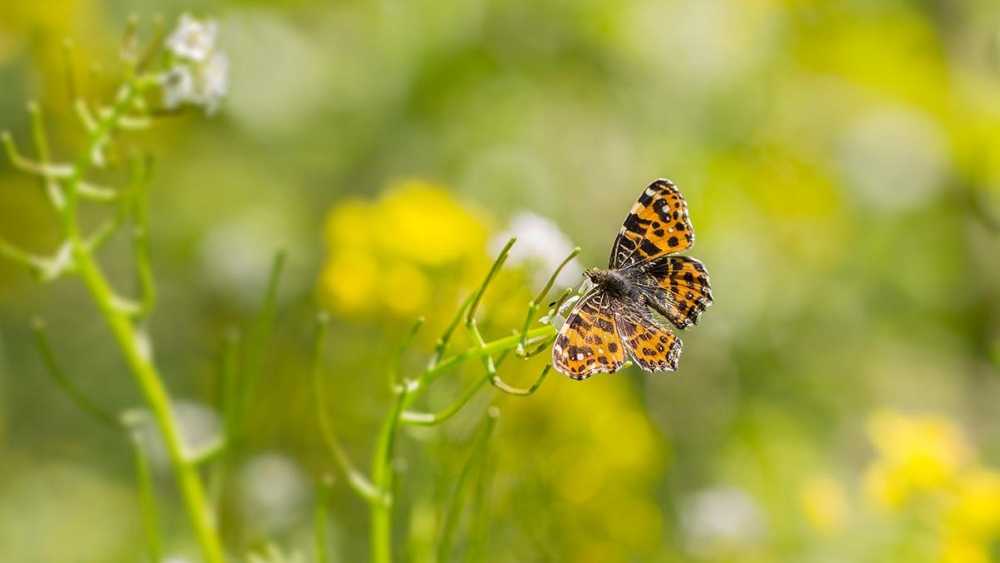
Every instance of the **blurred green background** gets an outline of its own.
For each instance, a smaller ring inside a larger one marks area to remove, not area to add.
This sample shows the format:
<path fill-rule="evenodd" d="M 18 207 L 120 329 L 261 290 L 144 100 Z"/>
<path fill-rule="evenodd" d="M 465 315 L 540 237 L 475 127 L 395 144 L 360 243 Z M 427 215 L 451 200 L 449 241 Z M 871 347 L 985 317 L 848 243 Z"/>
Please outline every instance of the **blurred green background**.
<path fill-rule="evenodd" d="M 247 325 L 260 303 L 274 251 L 290 252 L 275 335 L 267 349 L 258 399 L 250 412 L 248 448 L 225 495 L 221 525 L 232 554 L 273 543 L 309 559 L 314 494 L 322 474 L 337 473 L 316 428 L 307 378 L 310 318 L 319 305 L 335 315 L 326 367 L 328 408 L 353 459 L 366 467 L 378 424 L 389 405 L 383 375 L 387 356 L 419 314 L 429 321 L 402 373 L 416 373 L 461 296 L 484 274 L 502 232 L 520 234 L 524 257 L 579 244 L 584 251 L 564 287 L 586 267 L 602 267 L 621 221 L 645 185 L 661 175 L 673 179 L 688 200 L 698 240 L 692 252 L 710 271 L 716 303 L 684 338 L 685 350 L 677 373 L 600 375 L 580 384 L 553 372 L 535 396 L 525 399 L 482 393 L 464 413 L 439 429 L 403 432 L 400 443 L 397 555 L 403 560 L 424 560 L 486 404 L 502 409 L 481 489 L 487 502 L 462 522 L 457 558 L 496 561 L 1000 561 L 1000 3 L 990 0 L 636 0 L 625 2 L 538 0 L 223 1 L 5 0 L 0 4 L 0 126 L 28 146 L 27 99 L 41 100 L 58 158 L 71 159 L 83 135 L 70 116 L 59 43 L 73 36 L 82 64 L 102 69 L 89 83 L 93 95 L 108 98 L 118 75 L 117 48 L 128 13 L 174 21 L 184 11 L 218 18 L 221 44 L 231 60 L 230 96 L 212 120 L 190 113 L 164 120 L 152 131 L 122 136 L 122 147 L 148 147 L 158 158 L 151 203 L 154 268 L 162 297 L 151 326 L 158 359 L 193 441 L 216 432 L 217 353 L 226 327 Z M 46 318 L 59 356 L 82 388 L 108 410 L 137 406 L 139 395 L 94 306 L 75 278 L 40 287 L 20 267 L 0 261 L 0 560 L 20 562 L 138 561 L 143 552 L 131 450 L 126 440 L 80 413 L 49 379 L 28 327 L 35 315 Z M 0 163 L 0 235 L 46 252 L 58 243 L 57 227 L 34 180 Z M 494 339 L 517 327 L 544 266 L 518 258 L 484 302 L 484 327 Z M 330 499 L 329 531 L 338 561 L 366 558 L 367 508 L 339 480 Z M 168 476 L 159 471 L 167 550 L 193 562 L 197 553 Z M 101 255 L 104 266 L 124 288 L 131 284 L 129 247 L 119 240 Z M 478 374 L 474 365 L 436 385 L 426 409 L 441 408 Z M 506 363 L 503 377 L 527 386 L 544 363 Z"/>

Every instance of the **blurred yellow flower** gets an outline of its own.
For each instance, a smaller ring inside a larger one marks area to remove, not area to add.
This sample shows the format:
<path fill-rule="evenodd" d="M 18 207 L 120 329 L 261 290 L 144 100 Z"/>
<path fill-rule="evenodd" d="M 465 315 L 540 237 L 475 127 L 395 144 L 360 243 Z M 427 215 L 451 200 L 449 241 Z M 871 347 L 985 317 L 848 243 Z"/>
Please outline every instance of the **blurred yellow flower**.
<path fill-rule="evenodd" d="M 328 261 L 324 269 L 321 280 L 322 288 L 329 300 L 333 302 L 340 311 L 353 313 L 365 311 L 369 308 L 379 275 L 378 268 L 372 257 L 367 253 L 356 250 L 344 250 L 339 252 L 335 251 Z"/>
<path fill-rule="evenodd" d="M 416 180 L 405 180 L 392 185 L 389 193 L 378 202 L 375 214 L 369 218 L 372 224 L 380 250 L 389 256 L 395 256 L 427 266 L 441 266 L 472 254 L 484 254 L 487 232 L 471 213 L 456 202 L 444 187 Z"/>
<path fill-rule="evenodd" d="M 382 282 L 380 292 L 386 305 L 391 312 L 400 316 L 416 316 L 423 310 L 430 305 L 431 289 L 427 276 L 419 269 L 411 264 L 400 262 L 389 266 L 381 275 Z"/>
<path fill-rule="evenodd" d="M 843 526 L 849 515 L 849 508 L 843 488 L 837 480 L 828 475 L 821 475 L 813 478 L 804 483 L 800 491 L 800 501 L 806 521 L 818 532 L 825 535 L 832 535 L 839 531 Z"/>
<path fill-rule="evenodd" d="M 479 275 L 488 258 L 485 253 L 487 230 L 482 221 L 452 198 L 444 187 L 416 180 L 404 180 L 392 184 L 383 196 L 371 202 L 355 198 L 343 201 L 330 211 L 325 228 L 325 238 L 330 252 L 319 286 L 321 300 L 336 312 L 347 315 L 375 314 L 381 312 L 400 317 L 415 317 L 437 301 L 454 302 L 461 288 L 467 285 L 462 275 L 472 271 Z"/>
<path fill-rule="evenodd" d="M 946 522 L 948 529 L 976 538 L 994 538 L 1000 535 L 1000 473 L 992 469 L 977 467 L 961 476 L 956 488 L 954 504 L 949 511 Z"/>
<path fill-rule="evenodd" d="M 370 242 L 375 224 L 374 214 L 377 212 L 372 204 L 359 199 L 349 199 L 340 203 L 330 213 L 327 219 L 325 232 L 327 244 L 332 248 L 342 247 L 349 247 L 362 248 Z"/>
<path fill-rule="evenodd" d="M 990 563 L 992 560 L 990 553 L 989 547 L 981 542 L 964 537 L 953 537 L 945 540 L 942 545 L 940 563 Z"/>
<path fill-rule="evenodd" d="M 869 436 L 879 455 L 878 459 L 869 467 L 864 479 L 866 492 L 870 500 L 881 507 L 898 508 L 918 492 L 935 490 L 948 486 L 954 482 L 959 471 L 971 462 L 973 453 L 960 428 L 950 420 L 939 416 L 908 417 L 894 411 L 887 410 L 878 412 L 870 419 L 868 427 Z"/>

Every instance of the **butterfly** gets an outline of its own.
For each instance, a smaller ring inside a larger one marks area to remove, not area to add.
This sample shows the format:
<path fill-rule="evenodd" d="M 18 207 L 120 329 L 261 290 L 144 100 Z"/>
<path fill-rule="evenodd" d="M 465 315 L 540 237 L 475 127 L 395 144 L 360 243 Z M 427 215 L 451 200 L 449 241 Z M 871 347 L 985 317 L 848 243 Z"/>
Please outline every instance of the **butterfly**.
<path fill-rule="evenodd" d="M 561 328 L 553 344 L 552 360 L 554 368 L 571 378 L 581 380 L 600 372 L 613 373 L 625 365 L 626 353 L 645 371 L 675 371 L 682 348 L 682 341 L 654 317 L 653 310 L 681 330 L 697 323 L 701 314 L 713 301 L 708 272 L 700 260 L 676 254 L 693 247 L 694 235 L 685 200 L 671 180 L 660 179 L 651 183 L 643 192 L 625 220 L 612 247 L 608 270 L 589 269 L 584 273 L 594 285 L 577 303 Z"/>

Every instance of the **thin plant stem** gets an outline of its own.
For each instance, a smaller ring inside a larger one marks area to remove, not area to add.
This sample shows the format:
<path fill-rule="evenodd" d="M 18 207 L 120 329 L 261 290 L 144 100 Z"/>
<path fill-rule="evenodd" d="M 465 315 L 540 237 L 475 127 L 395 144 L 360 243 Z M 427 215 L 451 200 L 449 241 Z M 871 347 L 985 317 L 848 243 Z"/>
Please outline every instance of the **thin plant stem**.
<path fill-rule="evenodd" d="M 285 251 L 279 251 L 273 261 L 264 303 L 247 343 L 246 354 L 241 384 L 243 391 L 240 404 L 237 413 L 237 423 L 241 423 L 245 417 L 256 390 L 266 343 L 274 322 L 279 284 L 286 260 L 286 255 Z"/>
<path fill-rule="evenodd" d="M 482 463 L 474 487 L 472 503 L 473 507 L 472 525 L 469 534 L 469 544 L 464 555 L 464 559 L 471 562 L 486 560 L 485 554 L 488 548 L 487 542 L 488 536 L 488 497 L 491 481 L 488 476 L 490 472 L 490 461 L 487 457 Z"/>
<path fill-rule="evenodd" d="M 35 102 L 29 102 L 28 109 L 31 119 L 33 136 L 37 155 L 43 171 L 49 170 L 51 157 L 46 136 L 40 106 Z M 64 206 L 65 199 L 61 188 L 51 174 L 43 172 L 40 176 L 47 198 L 54 209 L 59 210 Z"/>
<path fill-rule="evenodd" d="M 479 303 L 487 287 L 506 260 L 510 250 L 516 241 L 516 237 L 512 237 L 505 245 L 495 260 L 485 279 L 475 292 L 469 295 L 457 311 L 455 316 L 438 341 L 428 366 L 428 370 L 435 369 L 446 349 L 452 335 L 465 316 L 466 322 L 475 315 Z"/>
<path fill-rule="evenodd" d="M 156 15 L 153 20 L 153 34 L 151 39 L 148 43 L 146 48 L 137 60 L 136 67 L 136 72 L 142 72 L 152 59 L 154 55 L 158 52 L 163 43 L 166 36 L 166 30 L 164 21 L 162 16 Z"/>
<path fill-rule="evenodd" d="M 396 351 L 390 359 L 388 367 L 386 371 L 389 388 L 392 389 L 397 385 L 398 371 L 403 356 L 416 334 L 425 322 L 425 317 L 419 317 L 409 331 Z"/>
<path fill-rule="evenodd" d="M 173 414 L 170 398 L 152 358 L 152 352 L 146 336 L 132 323 L 129 314 L 122 310 L 104 274 L 94 259 L 80 230 L 76 214 L 77 186 L 92 165 L 91 155 L 94 149 L 104 144 L 116 127 L 117 119 L 149 83 L 130 81 L 121 88 L 110 111 L 102 115 L 74 163 L 71 176 L 67 181 L 67 204 L 62 210 L 63 224 L 70 243 L 77 270 L 113 335 L 152 415 L 164 443 L 181 497 L 204 559 L 208 563 L 220 563 L 224 561 L 224 555 L 213 515 L 210 510 L 197 466 L 189 462 L 188 455 L 178 423 Z"/>
<path fill-rule="evenodd" d="M 381 494 L 381 502 L 371 502 L 370 521 L 371 559 L 372 563 L 388 563 L 392 562 L 393 528 L 393 513 L 392 508 L 394 504 L 393 486 L 394 476 L 392 462 L 396 434 L 404 407 L 410 394 L 413 390 L 411 385 L 404 383 L 395 389 L 396 398 L 392 409 L 383 424 L 379 434 L 372 467 L 372 483 Z"/>
<path fill-rule="evenodd" d="M 223 414 L 223 434 L 227 441 L 231 442 L 235 440 L 239 395 L 239 371 L 238 359 L 240 340 L 240 332 L 235 329 L 230 329 L 224 336 L 219 370 L 221 378 L 220 393 L 220 410 Z"/>
<path fill-rule="evenodd" d="M 420 425 L 427 426 L 439 424 L 449 419 L 459 412 L 476 394 L 489 379 L 488 375 L 480 378 L 472 385 L 467 387 L 457 400 L 446 408 L 439 412 L 435 413 L 429 413 L 415 412 L 407 410 L 402 413 L 401 423 L 409 425 Z"/>
<path fill-rule="evenodd" d="M 537 304 L 543 303 L 544 299 L 551 289 L 562 270 L 581 252 L 581 247 L 575 247 L 570 253 L 559 265 L 553 272 L 533 302 Z"/>
<path fill-rule="evenodd" d="M 548 279 L 546 283 L 535 298 L 528 304 L 528 310 L 522 330 L 522 335 L 526 337 L 527 332 L 536 315 L 537 311 L 554 284 L 557 278 L 566 265 L 576 257 L 581 251 L 580 247 L 575 247 L 567 257 L 561 262 Z M 526 338 L 523 338 L 518 348 L 519 355 L 530 357 L 527 353 L 526 349 Z"/>
<path fill-rule="evenodd" d="M 20 264 L 29 269 L 32 274 L 36 276 L 41 276 L 45 270 L 46 259 L 31 254 L 22 250 L 2 237 L 0 237 L 0 256 L 15 263 Z"/>
<path fill-rule="evenodd" d="M 411 384 L 419 388 L 423 388 L 450 371 L 471 360 L 516 347 L 521 342 L 522 334 L 514 334 L 487 343 L 483 346 L 470 348 L 462 352 L 449 357 L 442 361 L 433 368 L 425 371 Z M 551 325 L 545 325 L 529 330 L 527 341 L 533 342 L 537 339 L 550 337 L 556 335 L 556 329 Z"/>
<path fill-rule="evenodd" d="M 493 386 L 505 393 L 518 396 L 530 396 L 538 389 L 546 377 L 551 367 L 551 364 L 545 367 L 536 381 L 530 388 L 524 389 L 517 388 L 509 385 L 504 382 L 497 373 L 496 364 L 493 359 L 492 355 L 484 355 L 482 360 L 488 379 Z M 485 347 L 486 344 L 481 334 L 475 321 L 473 319 L 468 326 L 471 338 L 475 344 L 481 348 Z M 520 341 L 518 345 L 520 347 Z"/>
<path fill-rule="evenodd" d="M 206 497 L 196 465 L 189 463 L 188 455 L 177 420 L 173 416 L 170 399 L 161 376 L 153 363 L 144 337 L 139 334 L 127 315 L 116 307 L 113 293 L 100 269 L 87 252 L 80 251 L 77 256 L 79 272 L 116 340 L 151 412 L 164 442 L 180 493 L 206 563 L 221 563 L 224 558 L 213 515 L 209 511 Z M 82 249 L 82 240 L 77 246 Z"/>
<path fill-rule="evenodd" d="M 516 237 L 511 237 L 499 253 L 487 275 L 478 290 L 474 293 L 474 297 L 466 312 L 466 323 L 467 325 L 473 322 L 479 305 L 486 290 L 489 285 L 499 271 L 506 260 L 512 247 L 516 242 Z"/>
<path fill-rule="evenodd" d="M 65 77 L 69 103 L 72 104 L 79 98 L 79 90 L 76 73 L 76 64 L 74 44 L 71 39 L 67 38 L 62 41 L 61 49 L 64 59 Z"/>
<path fill-rule="evenodd" d="M 324 399 L 326 392 L 322 375 L 322 361 L 324 342 L 330 318 L 324 313 L 320 313 L 317 317 L 313 346 L 311 376 L 317 416 L 324 441 L 339 466 L 345 475 L 349 485 L 363 498 L 371 502 L 377 502 L 381 500 L 383 491 L 379 489 L 360 472 L 351 461 L 337 439 L 333 426 L 324 407 Z"/>
<path fill-rule="evenodd" d="M 135 222 L 133 236 L 134 255 L 137 273 L 137 279 L 139 298 L 139 309 L 136 316 L 147 317 L 156 305 L 157 295 L 152 269 L 150 251 L 148 208 L 148 200 L 143 191 L 150 178 L 151 170 L 151 159 L 146 159 L 143 165 L 134 164 L 132 184 L 140 191 L 140 196 L 135 198 L 133 205 Z"/>
<path fill-rule="evenodd" d="M 491 384 L 498 389 L 505 393 L 512 395 L 525 397 L 534 394 L 541 385 L 552 368 L 551 364 L 547 364 L 543 369 L 536 381 L 529 387 L 525 389 L 518 388 L 505 383 L 495 372 L 490 379 Z"/>
<path fill-rule="evenodd" d="M 114 215 L 98 228 L 88 239 L 87 244 L 89 252 L 96 253 L 102 249 L 117 233 L 127 218 L 129 211 L 129 205 L 125 202 L 119 202 Z"/>
<path fill-rule="evenodd" d="M 437 342 L 428 365 L 428 370 L 434 369 L 440 361 L 454 332 L 460 324 L 465 313 L 475 296 L 475 293 L 470 293 L 463 302 L 458 309 L 455 316 L 449 324 Z"/>
<path fill-rule="evenodd" d="M 482 428 L 478 434 L 469 457 L 460 474 L 453 494 L 445 512 L 440 541 L 438 545 L 437 561 L 442 562 L 447 561 L 451 552 L 467 491 L 470 478 L 474 471 L 482 462 L 486 455 L 488 442 L 494 430 L 499 413 L 499 409 L 494 406 L 489 408 Z"/>
<path fill-rule="evenodd" d="M 119 425 L 115 417 L 108 413 L 89 398 L 68 378 L 56 359 L 50 342 L 48 338 L 44 323 L 41 319 L 36 319 L 33 323 L 33 331 L 39 348 L 48 371 L 57 384 L 81 409 L 103 425 L 116 429 Z"/>
<path fill-rule="evenodd" d="M 328 563 L 330 559 L 327 534 L 327 512 L 326 505 L 332 485 L 332 477 L 326 476 L 321 482 L 316 495 L 314 510 L 314 549 L 317 563 Z"/>
<path fill-rule="evenodd" d="M 26 158 L 19 152 L 11 134 L 7 131 L 3 131 L 0 135 L 0 142 L 3 146 L 9 160 L 14 167 L 30 174 L 55 178 L 68 178 L 72 172 L 71 168 L 63 166 L 44 165 Z"/>
<path fill-rule="evenodd" d="M 238 361 L 240 338 L 240 332 L 236 329 L 228 329 L 223 337 L 222 350 L 219 357 L 219 379 L 218 394 L 219 408 L 223 418 L 223 425 L 222 432 L 224 448 L 218 461 L 210 467 L 208 478 L 208 493 L 213 510 L 217 511 L 222 499 L 223 484 L 229 472 L 230 454 L 232 450 L 229 446 L 235 439 L 236 430 L 235 413 L 239 394 Z"/>
<path fill-rule="evenodd" d="M 158 562 L 163 560 L 163 548 L 161 543 L 157 513 L 157 506 L 154 487 L 146 451 L 145 439 L 140 429 L 134 428 L 131 432 L 131 437 L 135 453 L 135 462 L 140 495 L 139 498 L 141 509 L 144 533 L 147 549 L 147 553 L 151 562 Z"/>

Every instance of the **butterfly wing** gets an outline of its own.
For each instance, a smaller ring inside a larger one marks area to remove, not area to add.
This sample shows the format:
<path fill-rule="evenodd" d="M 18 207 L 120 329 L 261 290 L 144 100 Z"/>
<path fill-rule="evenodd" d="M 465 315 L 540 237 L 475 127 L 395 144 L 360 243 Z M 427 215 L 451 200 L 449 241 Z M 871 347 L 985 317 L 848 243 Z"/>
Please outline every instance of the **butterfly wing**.
<path fill-rule="evenodd" d="M 624 364 L 625 352 L 616 325 L 614 310 L 618 301 L 600 288 L 593 288 L 581 298 L 567 318 L 553 344 L 552 353 L 552 364 L 560 372 L 574 379 L 583 380 L 599 372 L 614 373 Z"/>
<path fill-rule="evenodd" d="M 714 302 L 707 271 L 703 264 L 696 259 L 684 256 L 670 256 L 648 267 L 626 270 L 625 275 L 646 297 L 647 303 L 666 318 L 679 329 L 684 329 L 693 324 L 697 323 L 702 312 Z"/>
<path fill-rule="evenodd" d="M 675 185 L 667 179 L 659 179 L 649 185 L 632 208 L 621 228 L 612 248 L 609 267 L 613 269 L 621 269 L 650 261 L 663 256 L 688 250 L 694 244 L 694 233 L 689 217 L 686 203 Z"/>
<path fill-rule="evenodd" d="M 682 347 L 682 341 L 668 329 L 660 325 L 653 319 L 645 305 L 634 301 L 618 300 L 616 304 L 615 318 L 619 336 L 629 354 L 640 367 L 647 371 L 676 371 Z"/>

